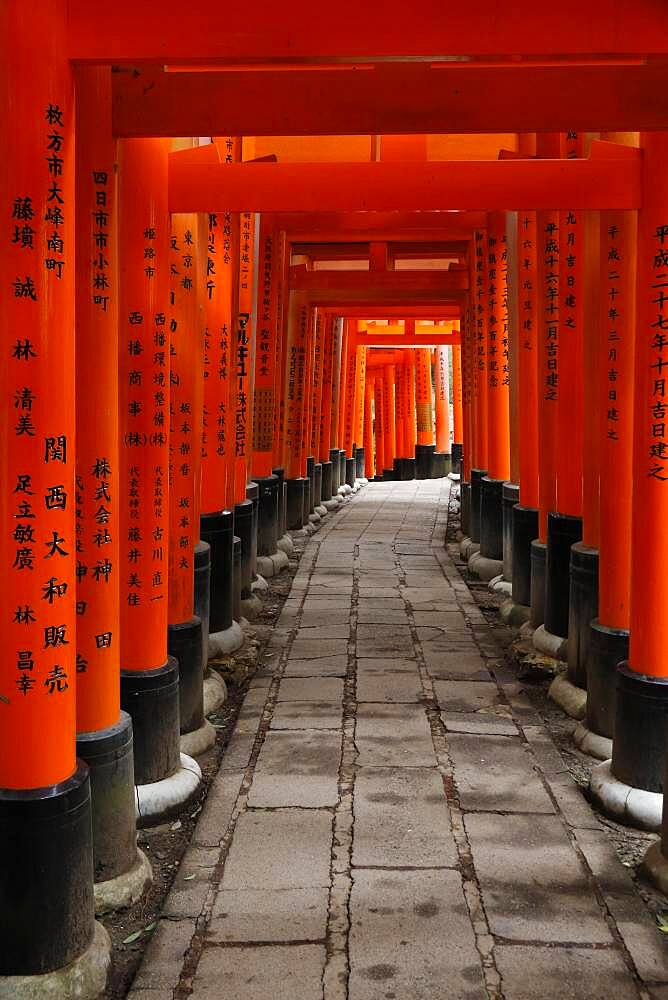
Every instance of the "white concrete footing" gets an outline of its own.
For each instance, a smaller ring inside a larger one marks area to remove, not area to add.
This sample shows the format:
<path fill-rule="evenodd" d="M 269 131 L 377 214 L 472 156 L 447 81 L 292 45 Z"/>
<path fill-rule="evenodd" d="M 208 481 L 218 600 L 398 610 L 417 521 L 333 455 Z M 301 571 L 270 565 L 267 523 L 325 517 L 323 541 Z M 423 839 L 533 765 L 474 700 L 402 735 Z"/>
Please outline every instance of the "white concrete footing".
<path fill-rule="evenodd" d="M 543 623 L 533 632 L 533 644 L 537 651 L 546 656 L 563 661 L 567 661 L 567 638 L 555 635 L 548 631 Z"/>
<path fill-rule="evenodd" d="M 95 1000 L 104 992 L 110 964 L 111 943 L 108 933 L 101 923 L 96 922 L 92 942 L 83 954 L 63 968 L 39 975 L 13 976 L 0 976 L 0 1000 Z"/>
<path fill-rule="evenodd" d="M 211 633 L 208 638 L 208 658 L 213 659 L 221 657 L 228 656 L 237 651 L 243 646 L 244 640 L 244 634 L 239 623 L 233 620 L 231 625 L 226 629 L 216 633 Z"/>
<path fill-rule="evenodd" d="M 610 759 L 593 768 L 589 786 L 592 799 L 600 807 L 603 812 L 625 824 L 641 829 L 658 832 L 661 827 L 663 797 L 661 793 L 650 792 L 630 786 L 616 779 L 612 773 Z"/>
<path fill-rule="evenodd" d="M 294 554 L 294 544 L 290 536 L 287 532 L 277 540 L 277 548 L 290 556 Z"/>
<path fill-rule="evenodd" d="M 586 711 L 586 701 L 587 695 L 586 690 L 579 688 L 570 681 L 565 671 L 558 674 L 551 683 L 548 693 L 549 698 L 562 708 L 564 712 L 572 718 L 578 720 L 584 719 Z M 537 647 L 534 635 L 534 645 Z"/>
<path fill-rule="evenodd" d="M 365 477 L 361 477 L 356 480 L 356 483 L 361 487 L 368 485 L 369 480 Z"/>
<path fill-rule="evenodd" d="M 179 769 L 174 774 L 159 781 L 135 786 L 135 809 L 137 825 L 141 827 L 155 825 L 169 819 L 176 814 L 192 799 L 199 789 L 202 779 L 201 769 L 193 758 L 181 752 Z"/>
<path fill-rule="evenodd" d="M 332 497 L 331 499 L 325 500 L 323 504 L 327 511 L 329 512 L 338 510 L 342 499 Z"/>
<path fill-rule="evenodd" d="M 517 604 L 513 602 L 512 598 L 507 599 L 509 600 L 504 601 L 499 610 L 502 621 L 512 629 L 520 630 L 529 621 L 531 610 L 528 606 Z"/>
<path fill-rule="evenodd" d="M 597 759 L 602 761 L 609 760 L 612 755 L 612 740 L 594 733 L 588 729 L 585 723 L 581 722 L 576 726 L 572 737 L 574 745 L 584 753 Z"/>
<path fill-rule="evenodd" d="M 469 536 L 463 536 L 459 544 L 460 551 L 460 555 L 463 560 L 468 562 L 473 554 L 479 552 L 480 547 L 479 543 L 474 543 Z"/>
<path fill-rule="evenodd" d="M 242 614 L 250 621 L 254 620 L 262 612 L 262 603 L 259 597 L 255 594 L 251 593 L 250 597 L 244 598 L 242 597 L 240 602 L 241 606 Z"/>
<path fill-rule="evenodd" d="M 504 578 L 502 574 L 493 578 L 489 581 L 488 588 L 491 592 L 503 594 L 511 598 L 512 594 L 512 583 Z"/>
<path fill-rule="evenodd" d="M 269 578 L 276 576 L 289 564 L 289 559 L 287 553 L 280 548 L 276 552 L 268 556 L 258 556 L 257 561 L 258 577 Z"/>
<path fill-rule="evenodd" d="M 214 746 L 216 739 L 216 730 L 210 722 L 205 719 L 203 725 L 196 730 L 189 733 L 181 734 L 180 741 L 180 749 L 182 754 L 195 758 L 204 754 Z"/>
<path fill-rule="evenodd" d="M 668 861 L 662 852 L 662 845 L 660 839 L 650 845 L 641 864 L 640 869 L 650 880 L 664 895 L 668 895 Z"/>
<path fill-rule="evenodd" d="M 476 576 L 482 581 L 487 582 L 502 574 L 503 564 L 502 560 L 491 559 L 482 555 L 477 551 L 470 555 L 468 562 L 468 569 L 471 574 Z"/>
<path fill-rule="evenodd" d="M 263 594 L 267 592 L 269 588 L 267 581 L 262 574 L 257 571 L 255 577 L 252 581 L 251 586 L 251 591 L 256 594 Z"/>
<path fill-rule="evenodd" d="M 221 676 L 214 670 L 209 669 L 205 675 L 203 684 L 204 704 L 204 713 L 205 717 L 214 713 L 224 704 L 227 699 L 227 690 L 225 682 Z"/>
<path fill-rule="evenodd" d="M 141 850 L 137 849 L 135 862 L 129 871 L 122 873 L 114 878 L 94 884 L 95 914 L 99 916 L 128 908 L 140 899 L 151 884 L 153 879 L 152 869 L 149 860 Z"/>
<path fill-rule="evenodd" d="M 319 514 L 314 510 L 315 513 L 309 514 L 309 521 L 312 525 L 319 526 L 322 520 Z"/>
<path fill-rule="evenodd" d="M 315 512 L 319 514 L 321 518 L 323 518 L 328 515 L 328 511 L 324 503 L 322 503 L 315 507 Z"/>

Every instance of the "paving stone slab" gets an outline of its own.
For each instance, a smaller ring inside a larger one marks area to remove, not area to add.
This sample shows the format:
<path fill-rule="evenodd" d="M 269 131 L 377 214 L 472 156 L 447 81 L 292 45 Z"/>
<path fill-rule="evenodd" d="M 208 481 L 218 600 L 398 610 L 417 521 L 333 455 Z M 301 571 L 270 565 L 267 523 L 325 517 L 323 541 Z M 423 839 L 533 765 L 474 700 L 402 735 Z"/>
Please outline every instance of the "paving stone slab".
<path fill-rule="evenodd" d="M 237 821 L 231 846 L 226 861 L 222 884 L 222 890 L 241 890 L 256 889 L 262 891 L 319 887 L 328 887 L 332 836 L 332 814 L 325 810 L 282 809 L 278 810 L 251 810 L 241 814 Z"/>
<path fill-rule="evenodd" d="M 248 766 L 255 742 L 256 733 L 252 732 L 238 733 L 234 732 L 223 752 L 220 771 L 238 771 Z"/>
<path fill-rule="evenodd" d="M 382 668 L 377 670 L 366 668 L 359 670 L 359 660 L 356 684 L 357 701 L 364 702 L 407 703 L 418 703 L 424 698 L 416 663 L 412 663 L 412 669 L 394 669 L 390 671 Z M 364 660 L 365 663 L 378 663 L 382 661 L 372 660 Z"/>
<path fill-rule="evenodd" d="M 434 768 L 406 768 L 362 767 L 356 772 L 354 798 L 354 818 L 353 865 L 357 867 L 454 867 L 459 860 L 451 830 L 449 812 L 440 773 Z"/>
<path fill-rule="evenodd" d="M 191 919 L 160 919 L 152 934 L 141 965 L 133 984 L 134 990 L 150 990 L 162 988 L 175 988 L 178 984 L 187 950 L 190 946 L 195 930 L 195 921 Z"/>
<path fill-rule="evenodd" d="M 325 938 L 327 919 L 329 890 L 325 887 L 307 887 L 309 888 L 273 890 L 262 889 L 246 890 L 223 890 L 218 893 L 206 935 L 210 941 L 219 943 L 240 942 L 268 942 L 313 941 Z"/>
<path fill-rule="evenodd" d="M 430 730 L 424 710 L 420 705 L 365 704 L 359 703 L 357 711 L 355 741 L 358 751 L 358 765 L 434 767 L 435 759 Z"/>
<path fill-rule="evenodd" d="M 638 991 L 620 953 L 613 949 L 597 949 L 519 946 L 497 946 L 494 951 L 497 966 L 502 978 L 502 990 L 505 1000 L 612 1000 L 638 1000 Z"/>
<path fill-rule="evenodd" d="M 310 659 L 347 654 L 348 648 L 348 640 L 343 638 L 337 639 L 296 639 L 291 648 L 289 659 Z"/>
<path fill-rule="evenodd" d="M 473 859 L 492 933 L 511 940 L 543 942 L 565 942 L 586 944 L 611 942 L 611 936 L 578 858 L 558 817 L 545 815 L 507 815 L 471 813 L 465 816 L 465 824 L 471 845 Z"/>
<path fill-rule="evenodd" d="M 412 636 L 408 625 L 384 625 L 362 624 L 357 626 L 357 635 L 356 648 L 358 656 L 373 658 L 386 658 L 390 656 L 411 656 L 414 652 Z"/>
<path fill-rule="evenodd" d="M 194 832 L 193 843 L 204 846 L 213 847 L 219 844 L 226 833 L 244 777 L 244 770 L 227 772 L 219 771 L 210 787 Z"/>
<path fill-rule="evenodd" d="M 474 734 L 496 736 L 520 736 L 519 730 L 512 720 L 492 714 L 474 713 L 455 713 L 441 712 L 441 717 L 447 731 L 451 733 Z"/>
<path fill-rule="evenodd" d="M 385 610 L 377 607 L 378 608 L 358 608 L 358 624 L 408 625 L 408 620 L 406 608 L 402 610 L 394 609 Z"/>
<path fill-rule="evenodd" d="M 434 679 L 492 681 L 492 677 L 486 666 L 486 661 L 476 652 L 467 653 L 447 652 L 423 647 L 422 651 L 425 665 L 430 676 Z"/>
<path fill-rule="evenodd" d="M 448 750 L 453 762 L 455 782 L 458 788 L 460 803 L 464 810 L 544 813 L 555 813 L 553 803 L 543 785 L 527 747 L 519 740 L 512 737 L 453 734 L 448 737 Z"/>
<path fill-rule="evenodd" d="M 323 607 L 323 610 L 307 610 L 302 613 L 301 621 L 300 632 L 308 631 L 310 627 L 324 628 L 341 625 L 348 625 L 350 618 L 350 608 L 347 604 L 345 607 L 334 609 Z"/>
<path fill-rule="evenodd" d="M 342 654 L 304 659 L 291 655 L 287 662 L 284 674 L 284 678 L 291 677 L 345 676 L 348 664 L 348 654 Z"/>
<path fill-rule="evenodd" d="M 339 730 L 342 725 L 342 702 L 285 701 L 277 703 L 273 713 L 270 728 L 274 730 L 307 730 L 312 729 Z"/>
<path fill-rule="evenodd" d="M 315 640 L 348 639 L 350 632 L 349 617 L 346 622 L 335 625 L 323 625 L 305 626 L 303 622 L 295 634 L 295 641 L 300 642 L 307 640 Z"/>
<path fill-rule="evenodd" d="M 401 1000 L 487 1000 L 479 955 L 477 951 L 458 873 L 446 870 L 424 872 L 414 871 L 354 871 L 351 897 L 350 970 L 349 1000 L 379 1000 L 389 995 Z"/>
<path fill-rule="evenodd" d="M 192 1000 L 220 1000 L 223 996 L 232 1000 L 238 998 L 245 1000 L 322 1000 L 323 994 L 322 978 L 326 957 L 324 945 L 290 945 L 233 947 L 208 947 L 204 949 L 193 985 Z"/>
<path fill-rule="evenodd" d="M 491 684 L 485 681 L 453 680 L 436 679 L 433 684 L 435 693 L 441 709 L 449 713 L 464 712 L 493 711 L 497 714 L 509 717 L 510 709 L 503 701 L 502 696 L 496 684 Z"/>
<path fill-rule="evenodd" d="M 255 808 L 273 808 L 299 805 L 303 808 L 319 808 L 336 805 L 338 798 L 338 774 L 341 752 L 341 733 L 321 732 L 271 731 L 267 733 L 256 766 L 247 804 Z"/>
<path fill-rule="evenodd" d="M 397 596 L 393 597 L 380 598 L 364 597 L 358 598 L 358 612 L 375 609 L 384 610 L 405 610 L 405 603 L 402 598 Z"/>
<path fill-rule="evenodd" d="M 281 680 L 277 698 L 278 702 L 296 701 L 329 702 L 343 701 L 343 680 L 335 677 L 309 678 L 289 678 L 285 677 Z"/>

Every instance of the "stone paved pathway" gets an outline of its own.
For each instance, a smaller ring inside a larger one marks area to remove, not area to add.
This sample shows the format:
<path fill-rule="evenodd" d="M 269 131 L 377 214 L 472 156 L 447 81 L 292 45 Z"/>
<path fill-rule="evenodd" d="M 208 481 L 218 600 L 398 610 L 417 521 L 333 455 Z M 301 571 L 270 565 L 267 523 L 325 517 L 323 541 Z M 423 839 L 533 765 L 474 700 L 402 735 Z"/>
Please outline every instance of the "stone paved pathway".
<path fill-rule="evenodd" d="M 449 481 L 370 484 L 309 541 L 262 670 L 254 679 L 235 732 L 131 994 L 132 1000 L 371 1000 L 619 1000 L 668 997 L 668 946 L 654 927 L 628 875 L 516 680 L 500 661 L 494 637 L 444 547 L 450 487 Z"/>

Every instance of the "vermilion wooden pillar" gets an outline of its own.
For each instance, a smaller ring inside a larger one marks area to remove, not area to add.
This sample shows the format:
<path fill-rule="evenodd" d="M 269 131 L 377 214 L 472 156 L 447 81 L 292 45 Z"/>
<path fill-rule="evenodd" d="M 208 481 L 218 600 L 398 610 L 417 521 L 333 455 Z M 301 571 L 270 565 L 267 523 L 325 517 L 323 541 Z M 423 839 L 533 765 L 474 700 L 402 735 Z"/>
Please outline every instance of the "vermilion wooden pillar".
<path fill-rule="evenodd" d="M 374 424 L 375 446 L 375 478 L 381 480 L 385 466 L 384 446 L 385 438 L 383 396 L 383 379 L 376 374 L 374 381 Z"/>
<path fill-rule="evenodd" d="M 76 217 L 76 355 L 77 429 L 76 480 L 77 618 L 76 641 L 77 665 L 77 753 L 90 767 L 93 814 L 94 873 L 98 906 L 116 908 L 135 903 L 152 877 L 149 863 L 136 847 L 132 722 L 128 713 L 120 711 L 120 622 L 119 589 L 122 568 L 119 557 L 119 514 L 120 504 L 118 390 L 118 294 L 116 186 L 116 143 L 111 134 L 111 69 L 84 66 L 77 72 Z M 110 754 L 115 758 L 113 771 L 106 765 Z M 63 486 L 61 502 L 66 503 Z"/>
<path fill-rule="evenodd" d="M 336 319 L 331 313 L 325 313 L 322 370 L 322 399 L 320 417 L 318 454 L 320 463 L 322 467 L 322 488 L 321 495 L 324 505 L 327 506 L 336 492 L 333 487 L 333 468 L 331 458 L 333 358 Z"/>
<path fill-rule="evenodd" d="M 383 414 L 384 436 L 384 463 L 383 472 L 390 479 L 394 477 L 394 465 L 397 453 L 396 448 L 396 418 L 395 399 L 396 387 L 395 383 L 396 375 L 395 365 L 385 365 L 383 379 Z"/>
<path fill-rule="evenodd" d="M 404 350 L 395 352 L 397 360 L 395 367 L 395 425 L 396 447 L 395 472 L 398 479 L 404 479 L 404 460 L 406 456 L 406 397 L 405 358 Z"/>
<path fill-rule="evenodd" d="M 504 212 L 490 213 L 486 240 L 485 293 L 483 301 L 487 333 L 486 381 L 487 397 L 487 475 L 480 479 L 480 553 L 474 555 L 470 564 L 472 570 L 487 580 L 502 572 L 503 546 L 502 492 L 504 481 L 508 479 L 510 472 L 508 329 L 507 256 L 507 240 Z"/>
<path fill-rule="evenodd" d="M 76 623 L 75 353 L 74 301 L 75 263 L 75 198 L 74 93 L 72 72 L 67 60 L 66 16 L 61 4 L 49 0 L 40 6 L 39 16 L 25 4 L 7 3 L 0 8 L 0 110 L 7 147 L 0 161 L 0 177 L 5 225 L 0 262 L 0 332 L 3 362 L 0 367 L 2 478 L 1 484 L 3 621 L 0 718 L 0 819 L 4 848 L 0 884 L 1 912 L 0 987 L 7 997 L 14 993 L 6 977 L 49 973 L 83 958 L 95 936 L 90 791 L 87 767 L 75 757 Z M 105 933 L 100 930 L 96 942 L 109 948 Z M 58 990 L 57 981 L 32 988 Z M 96 985 L 104 989 L 104 973 Z"/>
<path fill-rule="evenodd" d="M 407 431 L 406 448 L 408 455 L 405 462 L 405 478 L 410 479 L 415 478 L 415 457 L 417 442 L 417 414 L 416 391 L 416 350 L 409 349 L 406 363 L 407 401 Z"/>
<path fill-rule="evenodd" d="M 450 360 L 448 347 L 438 347 L 435 352 L 435 416 L 436 452 L 446 455 L 444 475 L 450 471 L 451 438 L 450 429 L 450 389 L 449 368 Z"/>
<path fill-rule="evenodd" d="M 600 438 L 600 512 L 598 617 L 591 622 L 590 642 L 586 664 L 587 686 L 586 724 L 576 728 L 575 741 L 586 751 L 607 760 L 612 753 L 616 705 L 616 666 L 628 658 L 631 576 L 631 529 L 633 442 L 634 341 L 636 310 L 637 214 L 628 212 L 602 212 L 600 218 L 600 263 L 598 340 L 599 344 L 598 389 L 599 419 L 597 428 Z"/>
<path fill-rule="evenodd" d="M 135 779 L 140 788 L 138 810 L 143 822 L 154 822 L 162 817 L 170 797 L 185 802 L 198 787 L 200 776 L 196 763 L 189 758 L 187 774 L 179 756 L 179 712 L 178 663 L 167 655 L 169 514 L 170 331 L 169 316 L 169 254 L 170 238 L 167 191 L 168 140 L 140 139 L 119 141 L 119 388 L 121 485 L 125 499 L 120 513 L 122 574 L 121 581 L 121 703 L 133 719 L 135 755 Z M 170 793 L 155 797 L 155 783 L 165 782 Z"/>
<path fill-rule="evenodd" d="M 372 379 L 367 371 L 365 382 L 364 407 L 364 435 L 365 477 L 369 479 L 373 479 L 376 473 L 373 434 L 373 393 L 374 387 Z"/>
<path fill-rule="evenodd" d="M 416 388 L 415 393 L 416 401 L 417 437 L 415 456 L 416 466 L 416 479 L 428 479 L 432 478 L 433 455 L 436 449 L 434 431 L 432 391 L 431 350 L 427 348 L 418 348 L 415 353 L 416 359 Z"/>
<path fill-rule="evenodd" d="M 452 391 L 453 421 L 452 434 L 453 438 L 452 447 L 452 471 L 462 477 L 462 464 L 464 433 L 463 383 L 462 378 L 462 347 L 458 344 L 453 344 L 451 353 L 452 363 Z M 459 328 L 461 324 L 458 322 L 455 328 Z"/>
<path fill-rule="evenodd" d="M 538 537 L 539 475 L 538 369 L 539 339 L 542 333 L 538 313 L 538 237 L 536 212 L 528 210 L 518 211 L 516 242 L 517 332 L 519 453 L 519 502 L 513 509 L 512 597 L 515 604 L 525 608 L 531 606 L 531 542 Z"/>
<path fill-rule="evenodd" d="M 210 547 L 209 626 L 208 652 L 210 656 L 227 654 L 242 645 L 244 635 L 233 620 L 234 593 L 233 574 L 234 531 L 232 506 L 233 478 L 233 435 L 230 415 L 231 390 L 233 366 L 233 331 L 236 297 L 235 274 L 238 232 L 233 215 L 223 210 L 210 212 L 199 219 L 197 271 L 201 315 L 204 328 L 203 363 L 204 395 L 201 465 L 201 538 Z"/>
<path fill-rule="evenodd" d="M 559 425 L 558 403 L 560 382 L 559 377 L 560 289 L 559 212 L 541 211 L 536 214 L 537 248 L 537 293 L 538 433 L 539 533 L 531 548 L 531 623 L 537 629 L 545 620 L 545 585 L 548 515 L 556 510 L 556 462 Z M 537 156 L 558 158 L 560 154 L 560 135 L 553 133 L 540 134 L 536 138 Z"/>
<path fill-rule="evenodd" d="M 367 349 L 364 345 L 356 349 L 356 371 L 354 408 L 355 412 L 354 425 L 355 463 L 355 473 L 357 478 L 366 480 L 365 469 L 364 433 L 365 384 L 366 380 L 366 363 Z"/>
<path fill-rule="evenodd" d="M 471 542 L 478 546 L 480 542 L 480 503 L 482 478 L 487 474 L 488 452 L 488 345 L 487 300 L 488 296 L 487 233 L 478 229 L 475 233 L 469 261 L 471 294 L 472 335 L 475 353 L 473 376 L 473 396 L 472 419 L 473 449 L 471 473 L 469 530 Z"/>
<path fill-rule="evenodd" d="M 339 488 L 342 484 L 341 473 L 341 451 L 340 420 L 343 384 L 342 362 L 344 358 L 344 322 L 342 318 L 336 317 L 333 328 L 332 355 L 331 406 L 330 460 L 332 461 L 332 484 L 333 494 L 337 496 Z"/>
<path fill-rule="evenodd" d="M 668 500 L 668 399 L 665 376 L 668 366 L 664 331 L 668 325 L 668 179 L 665 170 L 668 136 L 663 133 L 641 133 L 644 202 L 638 217 L 638 242 L 635 329 L 633 438 L 632 495 L 630 630 L 629 660 L 618 668 L 616 713 L 612 761 L 597 768 L 592 775 L 592 791 L 599 801 L 608 801 L 612 781 L 654 794 L 655 798 L 644 798 L 640 804 L 644 818 L 634 808 L 635 799 L 629 791 L 622 800 L 627 819 L 656 828 L 661 809 L 666 745 L 666 707 L 668 700 L 668 667 L 666 663 L 662 626 L 668 599 L 668 536 L 664 526 Z M 606 416 L 610 428 L 609 410 L 616 407 L 607 407 Z M 663 852 L 667 849 L 664 825 Z M 623 532 L 626 526 L 618 523 L 617 530 Z"/>
<path fill-rule="evenodd" d="M 306 444 L 304 440 L 308 343 L 309 337 L 309 304 L 304 296 L 291 292 L 289 302 L 286 353 L 286 369 L 284 375 L 286 413 L 285 418 L 284 462 L 286 470 L 288 493 L 288 528 L 296 530 L 303 527 L 308 516 L 304 502 L 308 500 L 306 472 Z"/>
<path fill-rule="evenodd" d="M 175 214 L 171 218 L 170 255 L 170 451 L 169 482 L 170 490 L 169 523 L 168 652 L 179 662 L 180 725 L 182 749 L 196 756 L 210 748 L 215 740 L 215 729 L 204 719 L 203 690 L 208 636 L 203 636 L 203 621 L 195 612 L 195 546 L 199 543 L 200 523 L 200 486 L 203 392 L 202 365 L 203 333 L 198 300 L 197 266 L 198 242 L 198 215 Z"/>

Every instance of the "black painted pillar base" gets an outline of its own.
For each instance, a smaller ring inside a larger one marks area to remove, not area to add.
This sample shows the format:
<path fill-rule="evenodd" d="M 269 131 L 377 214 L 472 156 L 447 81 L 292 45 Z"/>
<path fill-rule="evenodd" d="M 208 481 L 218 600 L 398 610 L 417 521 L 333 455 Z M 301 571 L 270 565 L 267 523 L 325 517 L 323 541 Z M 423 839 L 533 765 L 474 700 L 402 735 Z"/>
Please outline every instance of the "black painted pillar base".
<path fill-rule="evenodd" d="M 0 976 L 42 975 L 63 968 L 83 955 L 92 943 L 95 931 L 93 884 L 93 853 L 89 772 L 85 763 L 78 761 L 74 775 L 57 785 L 29 790 L 0 789 L 0 843 L 4 846 L 0 869 Z M 39 996 L 37 984 L 33 996 Z"/>
<path fill-rule="evenodd" d="M 180 765 L 179 671 L 178 662 L 170 655 L 165 664 L 154 670 L 121 670 L 120 684 L 122 709 L 128 713 L 132 720 L 134 740 L 134 772 L 136 785 L 143 785 L 161 781 L 175 774 Z"/>
<path fill-rule="evenodd" d="M 93 840 L 93 876 L 96 883 L 107 882 L 130 871 L 137 863 L 132 719 L 126 712 L 121 712 L 118 721 L 115 725 L 99 731 L 77 734 L 77 755 L 89 768 Z"/>
<path fill-rule="evenodd" d="M 382 474 L 382 481 L 395 481 L 396 477 L 394 469 L 383 469 Z"/>
<path fill-rule="evenodd" d="M 569 615 L 571 546 L 582 540 L 582 518 L 553 512 L 548 514 L 547 533 L 547 549 L 545 575 L 545 630 L 553 635 L 564 638 L 568 637 Z"/>
<path fill-rule="evenodd" d="M 403 481 L 403 458 L 395 458 L 393 462 L 393 476 L 394 480 L 399 481 Z"/>
<path fill-rule="evenodd" d="M 433 459 L 436 446 L 431 444 L 428 445 L 416 444 L 415 449 L 415 463 L 416 477 L 419 481 L 433 478 Z"/>
<path fill-rule="evenodd" d="M 453 474 L 459 475 L 461 480 L 463 473 L 463 444 L 459 443 L 453 443 L 451 446 L 451 470 Z"/>
<path fill-rule="evenodd" d="M 513 520 L 513 508 L 519 501 L 519 485 L 505 480 L 502 490 L 502 529 L 503 551 L 503 579 L 512 584 Z"/>
<path fill-rule="evenodd" d="M 444 478 L 451 472 L 451 457 L 450 453 L 434 452 L 432 463 L 432 478 L 436 479 L 440 478 Z"/>
<path fill-rule="evenodd" d="M 365 462 L 365 452 L 363 447 L 357 447 L 355 455 L 356 467 L 356 477 L 360 479 L 366 479 Z"/>
<path fill-rule="evenodd" d="M 576 687 L 587 689 L 587 666 L 592 620 L 596 618 L 598 613 L 598 567 L 599 563 L 598 550 L 579 542 L 571 546 L 568 636 L 568 678 Z"/>
<path fill-rule="evenodd" d="M 532 569 L 531 550 L 532 542 L 537 538 L 539 514 L 537 509 L 519 504 L 515 504 L 512 509 L 512 593 L 514 603 L 528 607 L 532 605 Z M 542 624 L 542 618 L 538 625 Z"/>
<path fill-rule="evenodd" d="M 208 543 L 201 540 L 195 545 L 194 564 L 194 612 L 200 619 L 202 623 L 202 629 L 205 651 L 207 638 L 209 633 L 210 605 L 211 550 Z"/>
<path fill-rule="evenodd" d="M 234 535 L 233 540 L 233 612 L 234 622 L 241 623 L 242 615 L 242 543 L 239 536 Z"/>
<path fill-rule="evenodd" d="M 234 514 L 230 509 L 222 511 L 202 514 L 200 524 L 201 537 L 210 547 L 210 609 L 209 634 L 219 633 L 229 628 L 233 620 L 233 556 Z"/>
<path fill-rule="evenodd" d="M 482 479 L 487 476 L 487 471 L 480 469 L 471 469 L 471 476 L 470 505 L 470 527 L 469 536 L 474 543 L 480 543 L 481 517 L 481 487 Z"/>
<path fill-rule="evenodd" d="M 258 555 L 266 557 L 273 555 L 277 552 L 279 511 L 279 490 L 280 480 L 273 474 L 266 477 L 258 477 L 256 481 L 258 488 L 258 520 L 257 547 Z"/>
<path fill-rule="evenodd" d="M 317 510 L 322 504 L 322 465 L 319 461 L 314 464 L 314 475 L 313 482 L 314 486 L 313 493 L 313 498 L 314 510 L 319 513 L 322 512 Z"/>
<path fill-rule="evenodd" d="M 530 546 L 531 576 L 530 605 L 531 611 L 530 623 L 535 630 L 545 623 L 546 570 L 547 544 L 537 539 L 533 539 Z"/>
<path fill-rule="evenodd" d="M 250 599 L 252 579 L 251 563 L 253 544 L 253 503 L 247 500 L 236 504 L 234 508 L 234 533 L 241 541 L 241 599 Z"/>
<path fill-rule="evenodd" d="M 632 787 L 661 794 L 663 789 L 668 713 L 668 678 L 637 674 L 629 668 L 628 662 L 622 662 L 617 669 L 617 694 L 612 763 L 612 773 L 616 779 Z"/>
<path fill-rule="evenodd" d="M 413 481 L 416 477 L 416 462 L 414 457 L 405 458 L 405 457 L 401 459 L 402 464 L 401 471 L 402 481 Z"/>
<path fill-rule="evenodd" d="M 345 466 L 346 470 L 345 481 L 348 486 L 353 489 L 355 485 L 356 475 L 356 462 L 355 458 L 347 458 L 345 461 Z"/>
<path fill-rule="evenodd" d="M 483 557 L 500 561 L 503 557 L 503 508 L 502 503 L 503 481 L 486 476 L 481 479 L 480 508 L 480 553 Z"/>
<path fill-rule="evenodd" d="M 330 451 L 330 460 L 332 468 L 332 481 L 331 485 L 332 491 L 332 496 L 336 496 L 341 483 L 340 453 L 338 448 L 332 448 Z"/>
<path fill-rule="evenodd" d="M 304 527 L 305 522 L 309 514 L 305 509 L 305 502 L 307 495 L 308 480 L 303 477 L 296 478 L 287 480 L 287 526 L 289 530 L 299 530 Z"/>
<path fill-rule="evenodd" d="M 180 734 L 192 733 L 204 725 L 203 700 L 203 682 L 205 662 L 201 620 L 194 616 L 187 621 L 168 625 L 168 653 L 179 663 L 179 704 Z"/>
<path fill-rule="evenodd" d="M 617 666 L 628 658 L 629 630 L 615 629 L 601 624 L 597 618 L 591 622 L 587 666 L 587 683 L 586 726 L 593 734 L 612 740 L 614 736 L 617 694 Z"/>
<path fill-rule="evenodd" d="M 283 467 L 272 468 L 272 474 L 276 476 L 279 481 L 278 492 L 278 538 L 282 537 L 287 532 L 287 490 L 285 484 L 285 476 Z"/>
<path fill-rule="evenodd" d="M 333 495 L 332 486 L 332 461 L 321 462 L 322 470 L 322 477 L 321 500 L 324 502 L 331 499 Z"/>
<path fill-rule="evenodd" d="M 339 449 L 339 487 L 346 485 L 346 454 L 344 449 Z"/>
<path fill-rule="evenodd" d="M 308 501 L 307 508 L 305 511 L 307 521 L 308 519 L 308 515 L 315 513 L 315 459 L 312 455 L 306 458 L 306 477 L 309 481 L 308 494 Z"/>
<path fill-rule="evenodd" d="M 471 484 L 468 482 L 461 482 L 460 499 L 460 529 L 463 536 L 470 537 L 471 489 Z"/>
<path fill-rule="evenodd" d="M 247 484 L 246 493 L 246 499 L 252 503 L 252 520 L 251 539 L 250 562 L 251 581 L 255 580 L 257 576 L 257 566 L 258 544 L 257 540 L 259 517 L 259 489 L 256 481 L 252 481 Z"/>

